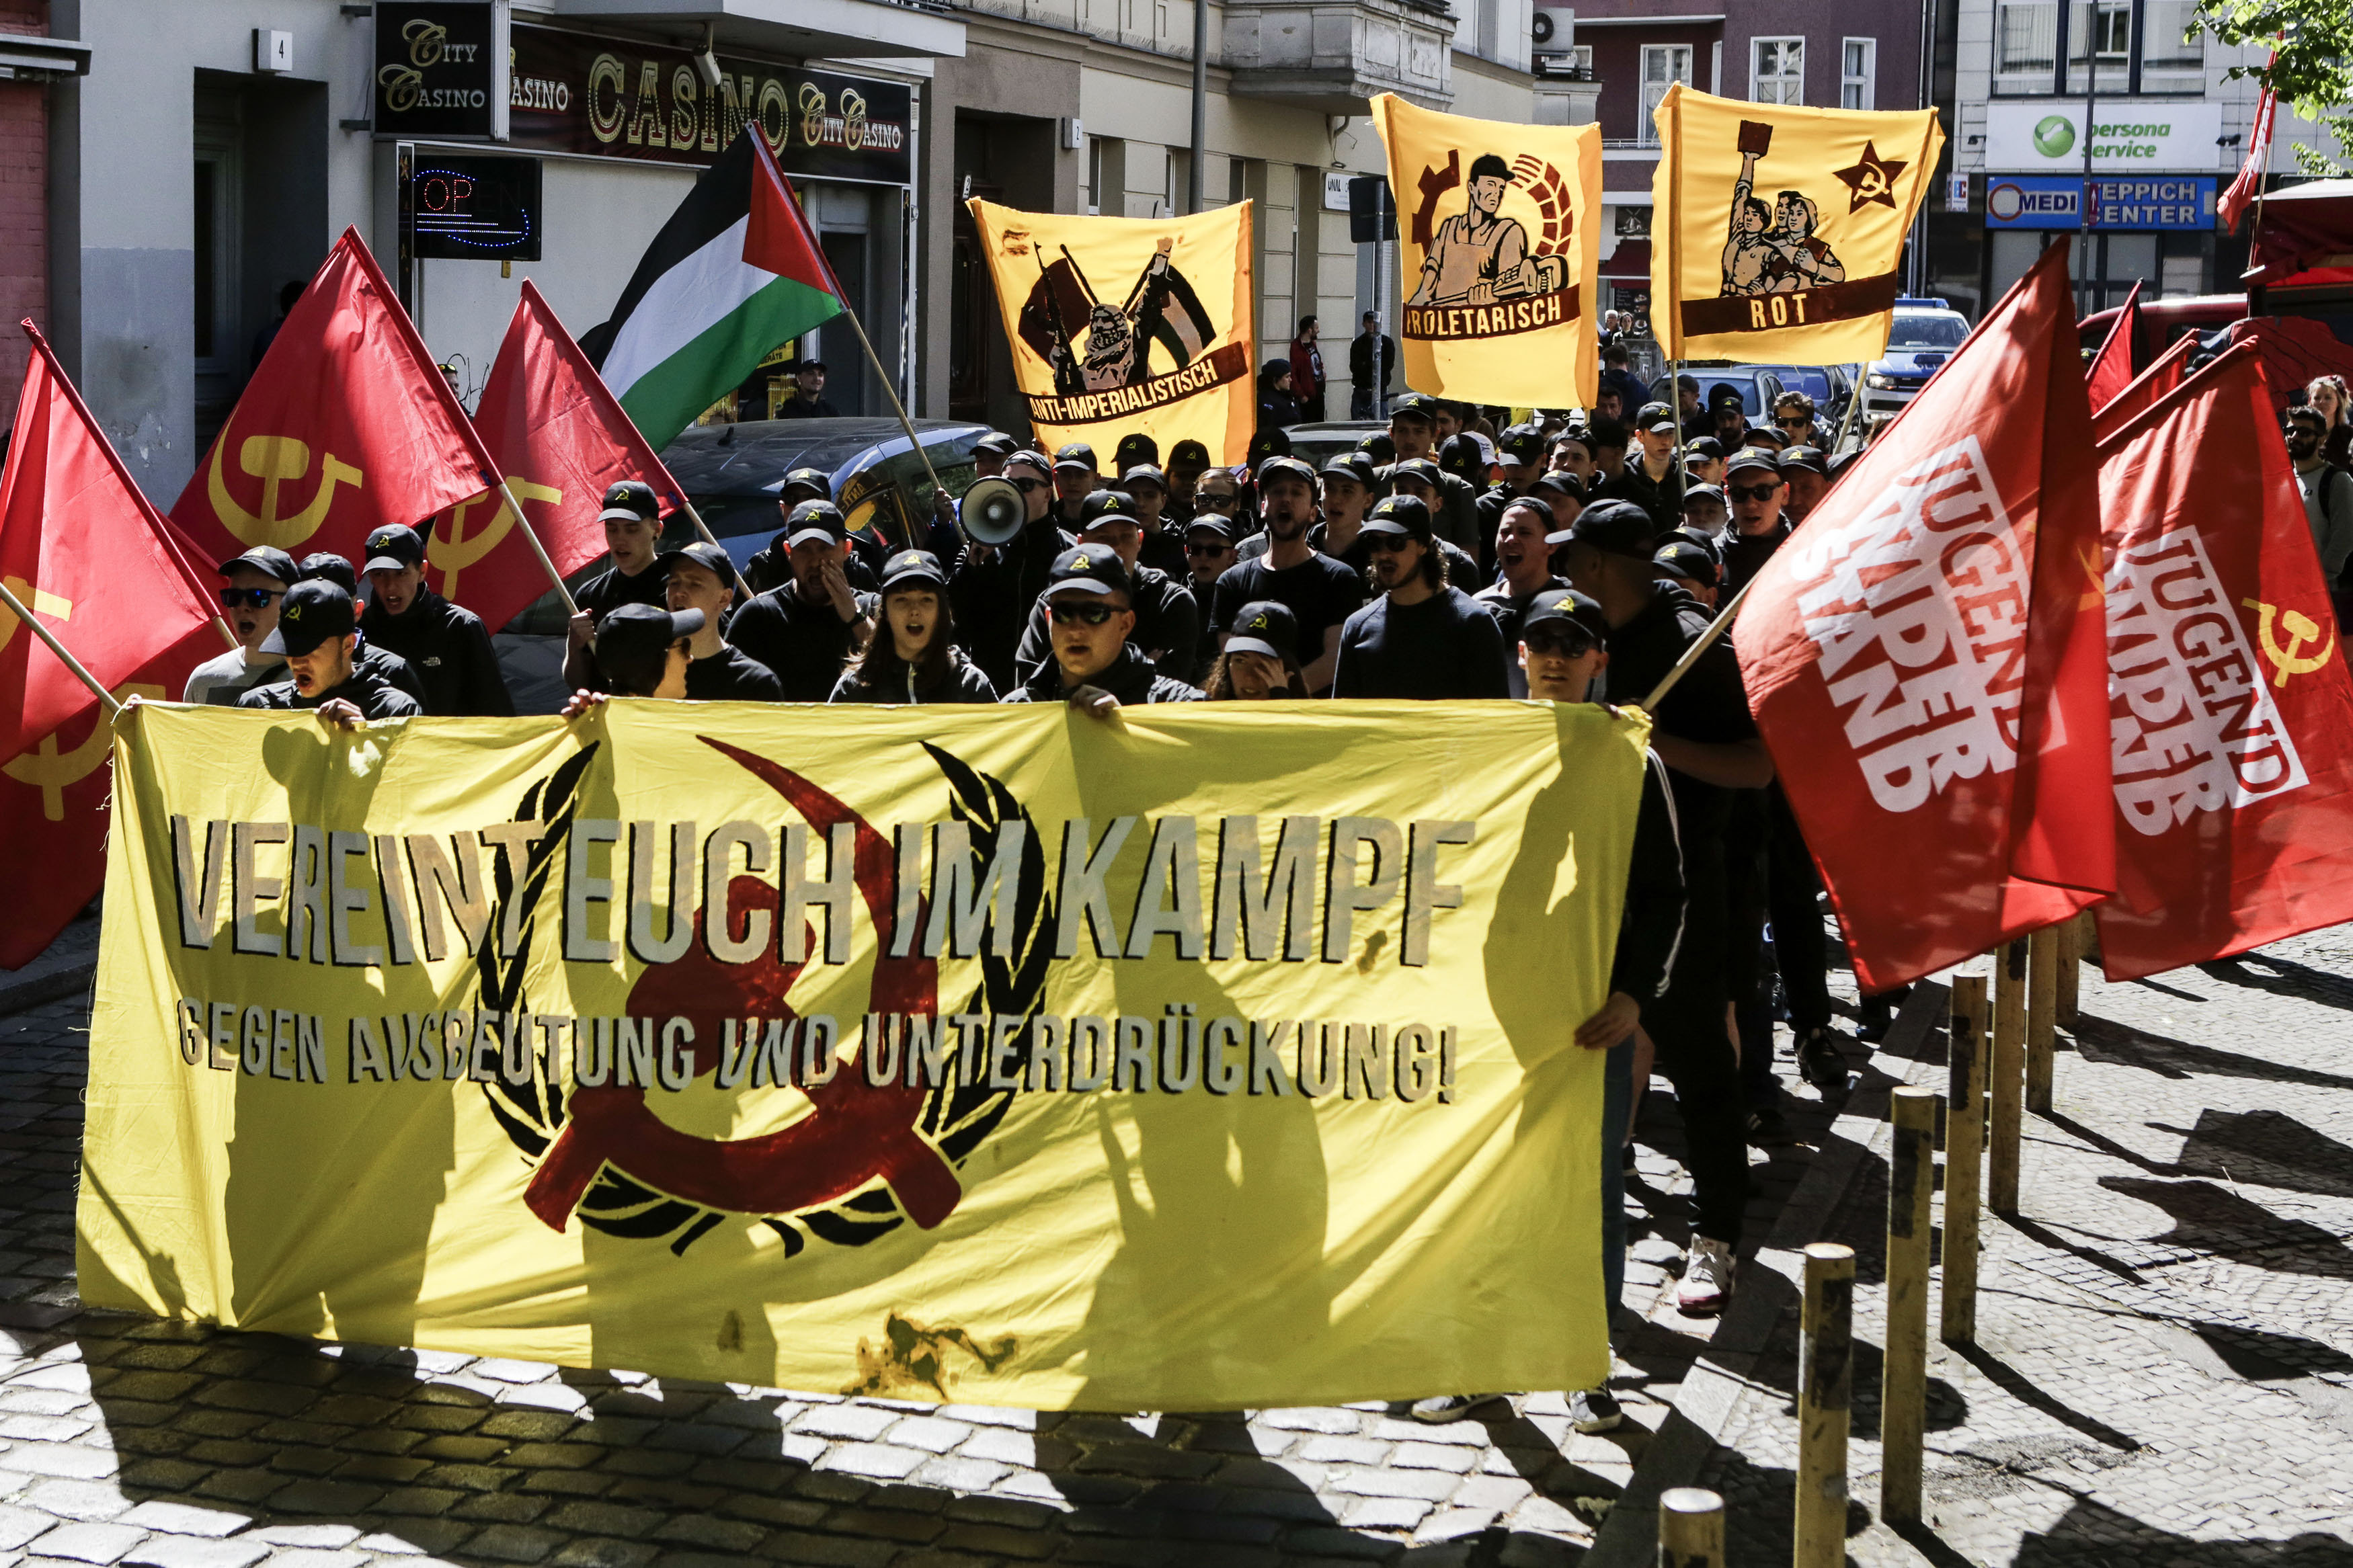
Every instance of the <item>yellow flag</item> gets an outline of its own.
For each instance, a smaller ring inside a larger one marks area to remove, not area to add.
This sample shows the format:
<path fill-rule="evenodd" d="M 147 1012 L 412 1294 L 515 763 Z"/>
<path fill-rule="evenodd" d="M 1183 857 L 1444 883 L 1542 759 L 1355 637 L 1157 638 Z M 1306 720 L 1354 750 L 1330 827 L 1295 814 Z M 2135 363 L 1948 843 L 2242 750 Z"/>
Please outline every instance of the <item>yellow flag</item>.
<path fill-rule="evenodd" d="M 586 720 L 410 720 L 338 735 L 311 717 L 141 705 L 116 730 L 114 811 L 77 1236 L 85 1302 L 263 1331 L 849 1394 L 1064 1409 L 1223 1409 L 1599 1384 L 1608 1370 L 1599 1247 L 1600 1056 L 1572 1038 L 1606 997 L 1649 729 L 1639 714 L 1532 703 L 1202 704 L 1127 709 L 1113 725 L 1044 708 L 834 708 L 615 700 Z"/>
<path fill-rule="evenodd" d="M 1839 363 L 1877 358 L 1888 342 L 1904 242 L 1930 181 L 1944 139 L 1935 110 L 1893 112 L 1850 111 L 1725 100 L 1676 85 L 1653 112 L 1662 152 L 1654 174 L 1651 320 L 1667 358 Z"/>
<path fill-rule="evenodd" d="M 1588 407 L 1597 398 L 1599 372 L 1594 313 L 1602 184 L 1600 128 L 1513 124 L 1436 112 L 1384 93 L 1372 100 L 1373 115 L 1387 152 L 1399 227 L 1402 304 L 1398 332 L 1407 383 L 1417 391 L 1482 404 Z"/>
<path fill-rule="evenodd" d="M 1252 353 L 1251 208 L 1246 201 L 1187 217 L 1147 219 L 1077 216 L 1027 212 L 973 198 L 969 202 L 991 270 L 1019 386 L 1040 444 L 1050 454 L 1062 442 L 1087 441 L 1106 455 L 1121 437 L 1138 431 L 1154 438 L 1164 457 L 1182 439 L 1202 440 L 1215 463 L 1240 463 L 1258 416 Z"/>

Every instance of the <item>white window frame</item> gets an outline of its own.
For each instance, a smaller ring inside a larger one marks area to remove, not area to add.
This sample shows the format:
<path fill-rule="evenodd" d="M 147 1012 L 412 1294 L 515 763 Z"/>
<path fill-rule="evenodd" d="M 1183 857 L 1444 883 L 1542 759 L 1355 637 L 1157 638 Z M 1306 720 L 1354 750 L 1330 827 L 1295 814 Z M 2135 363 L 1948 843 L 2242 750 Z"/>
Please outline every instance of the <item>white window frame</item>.
<path fill-rule="evenodd" d="M 1753 37 L 1750 41 L 1750 81 L 1751 101 L 1784 104 L 1803 104 L 1804 99 L 1805 52 L 1806 39 L 1801 36 Z M 1768 47 L 1778 50 L 1776 63 L 1784 68 L 1768 78 L 1761 70 L 1764 54 Z M 1793 91 L 1794 96 L 1765 97 L 1765 89 L 1768 81 L 1778 89 Z M 1794 73 L 1787 68 L 1793 50 L 1796 67 Z"/>
<path fill-rule="evenodd" d="M 1688 87 L 1695 85 L 1693 76 L 1695 50 L 1690 44 L 1641 45 L 1640 58 L 1641 107 L 1638 138 L 1639 144 L 1647 148 L 1659 145 L 1653 113 L 1670 84 L 1678 81 Z M 1653 80 L 1651 66 L 1654 57 L 1666 57 L 1671 63 L 1669 76 Z M 1672 69 L 1672 61 L 1678 53 L 1683 58 L 1679 74 Z"/>
<path fill-rule="evenodd" d="M 1868 110 L 1875 108 L 1876 38 L 1849 36 L 1841 38 L 1840 106 L 1844 109 Z M 1859 46 L 1862 53 L 1860 71 L 1850 68 L 1851 55 Z"/>

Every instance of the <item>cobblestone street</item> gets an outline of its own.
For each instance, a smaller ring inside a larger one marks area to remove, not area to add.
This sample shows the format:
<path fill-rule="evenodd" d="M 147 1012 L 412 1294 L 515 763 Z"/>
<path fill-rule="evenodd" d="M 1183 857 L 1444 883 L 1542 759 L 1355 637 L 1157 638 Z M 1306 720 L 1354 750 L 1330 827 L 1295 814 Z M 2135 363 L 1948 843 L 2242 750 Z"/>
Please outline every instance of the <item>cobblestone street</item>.
<path fill-rule="evenodd" d="M 642 1565 L 765 1560 L 818 1563 L 1409 1562 L 1522 1564 L 1585 1556 L 1620 1494 L 1655 1495 L 1662 1428 L 1717 1329 L 1665 1301 L 1684 1238 L 1672 1103 L 1655 1090 L 1642 1112 L 1636 1238 L 1618 1346 L 1629 1426 L 1601 1438 L 1573 1434 L 1561 1394 L 1534 1394 L 1488 1419 L 1428 1428 L 1388 1406 L 1115 1416 L 908 1405 L 213 1331 L 78 1310 L 71 1241 L 87 1007 L 77 998 L 0 1017 L 1 1146 L 14 1224 L 0 1288 L 0 1563 L 337 1568 L 373 1561 Z M 1835 1236 L 1861 1251 L 1852 1553 L 1861 1563 L 2304 1564 L 2353 1560 L 2353 1078 L 2342 1062 L 2353 949 L 2338 934 L 2149 983 L 2107 988 L 2084 970 L 2082 1026 L 2058 1059 L 2058 1117 L 2029 1119 L 2022 1218 L 1988 1222 L 1979 1348 L 1932 1357 L 1927 1530 L 1901 1538 L 1873 1522 L 1884 1163 L 1868 1121 L 1893 1080 L 1943 1084 L 1934 991 L 1908 1012 L 1845 1106 L 1789 1084 L 1797 1147 L 1753 1152 L 1752 1246 Z M 1735 1562 L 1788 1561 L 1796 1292 L 1769 1257 L 1743 1276 L 1747 1320 L 1767 1331 L 1698 1479 L 1728 1495 Z M 1592 1560 L 1648 1563 L 1647 1515 L 1631 1501 Z"/>

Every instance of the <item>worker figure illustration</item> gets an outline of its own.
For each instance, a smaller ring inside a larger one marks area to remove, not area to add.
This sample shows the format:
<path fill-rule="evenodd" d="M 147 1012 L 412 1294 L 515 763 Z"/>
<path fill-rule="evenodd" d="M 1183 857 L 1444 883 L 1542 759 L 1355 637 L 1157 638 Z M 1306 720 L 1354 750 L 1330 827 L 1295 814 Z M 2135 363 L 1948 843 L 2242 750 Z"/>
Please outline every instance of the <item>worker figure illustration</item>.
<path fill-rule="evenodd" d="M 1160 374 L 1181 369 L 1212 346 L 1218 335 L 1208 312 L 1185 276 L 1171 262 L 1172 238 L 1161 237 L 1123 304 L 1099 298 L 1067 248 L 1050 265 L 1044 265 L 1019 317 L 1018 335 L 1053 371 L 1057 394 L 1065 396 L 1140 384 Z M 1155 371 L 1152 351 L 1157 344 L 1168 363 Z"/>
<path fill-rule="evenodd" d="M 1556 256 L 1533 256 L 1525 226 L 1499 212 L 1505 192 L 1514 179 L 1510 166 L 1501 157 L 1489 153 L 1472 162 L 1466 187 L 1466 210 L 1440 223 L 1425 254 L 1418 286 L 1406 306 L 1483 306 L 1553 291 L 1567 285 L 1567 261 Z"/>
<path fill-rule="evenodd" d="M 1744 297 L 1795 290 L 1845 279 L 1846 268 L 1830 245 L 1816 236 L 1820 214 L 1815 202 L 1797 190 L 1782 190 L 1772 207 L 1755 194 L 1757 163 L 1769 149 L 1772 127 L 1759 121 L 1742 121 L 1738 145 L 1743 163 L 1734 187 L 1726 241 L 1722 258 L 1722 297 Z"/>

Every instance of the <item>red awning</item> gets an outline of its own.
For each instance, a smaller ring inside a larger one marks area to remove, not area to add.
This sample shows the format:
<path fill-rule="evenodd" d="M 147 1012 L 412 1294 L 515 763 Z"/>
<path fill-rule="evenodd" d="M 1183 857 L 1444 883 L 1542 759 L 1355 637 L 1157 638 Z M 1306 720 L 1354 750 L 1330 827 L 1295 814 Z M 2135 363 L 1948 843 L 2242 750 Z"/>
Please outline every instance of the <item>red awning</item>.
<path fill-rule="evenodd" d="M 1620 241 L 1612 255 L 1599 264 L 1599 276 L 1603 279 L 1648 282 L 1651 277 L 1651 241 L 1646 238 L 1628 238 Z"/>

